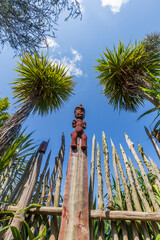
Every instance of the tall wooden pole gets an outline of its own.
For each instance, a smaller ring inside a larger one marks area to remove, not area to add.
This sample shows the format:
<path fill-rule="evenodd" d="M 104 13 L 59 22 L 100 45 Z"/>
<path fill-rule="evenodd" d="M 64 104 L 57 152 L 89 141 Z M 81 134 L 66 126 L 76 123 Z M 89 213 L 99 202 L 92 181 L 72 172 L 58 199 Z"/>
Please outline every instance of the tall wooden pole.
<path fill-rule="evenodd" d="M 72 139 L 69 160 L 66 181 L 64 194 L 62 215 L 60 231 L 58 240 L 89 240 L 89 222 L 88 185 L 87 157 L 87 149 L 86 136 L 83 131 L 86 125 L 85 121 L 83 120 L 85 112 L 84 108 L 80 104 L 75 110 L 75 115 L 76 119 L 74 120 L 72 124 L 75 130 L 72 134 Z"/>

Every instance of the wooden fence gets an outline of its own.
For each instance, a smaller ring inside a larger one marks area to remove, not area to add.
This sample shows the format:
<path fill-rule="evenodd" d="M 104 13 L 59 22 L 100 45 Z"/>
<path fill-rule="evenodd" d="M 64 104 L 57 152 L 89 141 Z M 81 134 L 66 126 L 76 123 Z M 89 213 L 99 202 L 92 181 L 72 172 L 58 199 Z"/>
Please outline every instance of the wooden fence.
<path fill-rule="evenodd" d="M 96 145 L 95 135 L 92 141 L 92 148 L 91 167 L 89 189 L 89 229 L 90 235 L 89 239 L 93 240 L 110 239 L 136 240 L 147 239 L 159 239 L 160 229 L 160 171 L 158 167 L 152 159 L 147 157 L 141 146 L 139 144 L 139 154 L 135 150 L 134 145 L 125 133 L 126 142 L 139 168 L 135 169 L 133 162 L 126 154 L 121 144 L 122 159 L 121 161 L 113 142 L 111 140 L 112 152 L 112 159 L 109 159 L 109 153 L 105 134 L 102 132 L 103 152 L 104 165 L 102 164 L 99 144 Z M 16 186 L 13 186 L 13 172 L 15 177 L 20 166 L 15 169 L 11 169 L 12 162 L 0 178 L 1 189 L 0 190 L 0 201 L 3 202 L 6 200 L 11 204 L 2 204 L 0 213 L 1 223 L 1 227 L 5 226 L 9 224 L 16 227 L 20 230 L 23 224 L 22 219 L 25 219 L 30 226 L 32 233 L 36 236 L 42 233 L 44 226 L 47 226 L 47 236 L 40 239 L 58 239 L 62 209 L 60 205 L 60 196 L 62 177 L 62 171 L 65 149 L 65 138 L 62 134 L 62 143 L 58 155 L 55 159 L 54 167 L 50 177 L 50 168 L 48 168 L 51 154 L 50 151 L 47 157 L 42 172 L 40 173 L 41 164 L 44 157 L 45 149 L 46 145 L 43 144 L 33 156 L 29 160 L 24 172 Z M 0 238 L 6 240 L 13 239 L 12 233 L 9 228 L 6 232 L 2 232 Z M 29 211 L 17 212 L 32 203 L 36 203 L 42 205 L 42 207 L 32 208 Z M 160 149 L 146 128 L 146 132 L 155 148 L 160 159 Z M 9 221 L 3 221 L 7 213 L 3 211 L 8 211 L 7 215 L 11 214 L 11 212 L 15 212 L 15 217 Z M 97 169 L 98 188 L 98 192 L 94 194 L 95 176 Z M 111 164 L 113 164 L 114 174 L 113 180 L 110 172 Z M 103 168 L 105 171 L 105 180 L 102 176 Z M 102 192 L 106 183 L 107 192 Z M 86 239 L 84 238 L 73 238 L 67 240 L 78 239 Z M 95 195 L 98 201 L 95 205 Z M 12 193 L 9 192 L 12 187 Z"/>

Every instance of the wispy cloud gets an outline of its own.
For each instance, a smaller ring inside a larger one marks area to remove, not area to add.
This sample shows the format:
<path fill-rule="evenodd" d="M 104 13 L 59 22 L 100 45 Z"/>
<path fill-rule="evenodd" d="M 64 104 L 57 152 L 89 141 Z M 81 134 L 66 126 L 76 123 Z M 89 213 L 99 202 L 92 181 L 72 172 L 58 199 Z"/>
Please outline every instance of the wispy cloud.
<path fill-rule="evenodd" d="M 72 57 L 70 58 L 66 56 L 65 56 L 60 59 L 54 59 L 54 61 L 58 63 L 59 62 L 61 62 L 62 65 L 66 66 L 66 67 L 68 70 L 68 75 L 73 75 L 78 77 L 82 75 L 83 73 L 79 66 L 79 61 L 80 63 L 82 59 L 82 55 L 76 50 L 72 48 L 71 49 Z"/>
<path fill-rule="evenodd" d="M 101 0 L 102 4 L 103 7 L 108 6 L 110 6 L 112 12 L 115 13 L 120 12 L 120 9 L 122 5 L 127 3 L 129 0 Z"/>
<path fill-rule="evenodd" d="M 49 59 L 54 61 L 56 63 L 60 63 L 65 66 L 68 70 L 68 75 L 73 75 L 78 77 L 82 75 L 83 73 L 79 65 L 82 60 L 82 55 L 76 50 L 71 47 L 70 52 L 69 54 L 67 50 L 63 51 L 63 49 L 55 40 L 55 39 L 49 37 L 44 41 L 46 42 L 42 41 L 42 43 L 45 47 L 46 45 L 48 46 L 48 50 L 47 50 L 49 54 Z M 65 51 L 66 55 L 66 56 L 63 55 Z M 52 57 L 53 56 L 55 57 Z"/>
<path fill-rule="evenodd" d="M 53 52 L 57 47 L 58 49 L 59 45 L 54 39 L 55 38 L 48 37 L 44 40 L 42 40 L 42 46 L 44 47 L 48 46 L 46 47 L 52 48 Z"/>

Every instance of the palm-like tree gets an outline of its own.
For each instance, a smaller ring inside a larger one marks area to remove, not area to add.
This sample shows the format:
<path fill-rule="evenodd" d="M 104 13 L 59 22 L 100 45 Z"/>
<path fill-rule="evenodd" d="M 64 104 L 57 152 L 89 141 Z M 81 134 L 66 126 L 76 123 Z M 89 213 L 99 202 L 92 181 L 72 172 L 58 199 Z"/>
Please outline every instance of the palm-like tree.
<path fill-rule="evenodd" d="M 20 58 L 21 62 L 16 62 L 17 65 L 15 71 L 18 72 L 18 77 L 12 84 L 13 93 L 14 97 L 18 99 L 16 103 L 21 103 L 19 108 L 16 112 L 10 119 L 0 130 L 0 157 L 4 151 L 5 147 L 12 141 L 15 136 L 19 131 L 22 123 L 32 111 L 42 115 L 48 114 L 55 110 L 59 109 L 63 104 L 73 94 L 74 86 L 73 77 L 67 75 L 67 69 L 60 64 L 56 64 L 51 61 L 47 61 L 47 56 L 44 56 L 42 52 L 41 56 L 40 58 L 36 52 L 33 57 L 30 53 L 24 53 Z"/>
<path fill-rule="evenodd" d="M 136 42 L 134 46 L 130 43 L 126 48 L 123 43 L 124 42 L 119 41 L 118 51 L 114 46 L 114 50 L 112 51 L 106 48 L 101 59 L 96 59 L 98 65 L 94 67 L 98 74 L 99 84 L 103 86 L 103 92 L 109 100 L 109 104 L 115 108 L 113 109 L 119 108 L 119 110 L 123 109 L 126 111 L 136 111 L 140 105 L 143 105 L 145 98 L 151 102 L 157 107 L 159 106 L 159 100 L 154 96 L 148 95 L 142 88 L 148 89 L 152 89 L 153 85 L 150 84 L 150 81 L 154 81 L 149 72 L 155 76 L 160 76 L 160 38 L 158 42 L 155 36 L 156 34 L 147 36 L 143 41 L 138 43 Z"/>

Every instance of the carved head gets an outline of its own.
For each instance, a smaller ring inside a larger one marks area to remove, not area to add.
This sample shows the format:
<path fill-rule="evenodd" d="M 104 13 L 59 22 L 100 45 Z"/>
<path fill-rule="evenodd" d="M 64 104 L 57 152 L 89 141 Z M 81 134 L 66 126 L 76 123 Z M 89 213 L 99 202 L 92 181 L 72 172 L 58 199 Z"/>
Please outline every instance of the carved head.
<path fill-rule="evenodd" d="M 75 117 L 80 119 L 84 119 L 85 115 L 85 110 L 82 106 L 82 104 L 79 105 L 79 106 L 75 108 L 74 113 Z"/>

